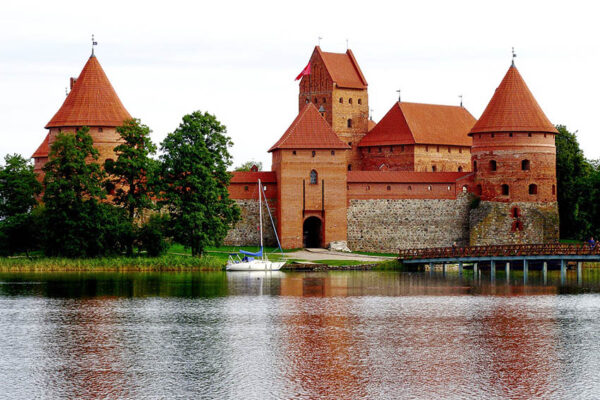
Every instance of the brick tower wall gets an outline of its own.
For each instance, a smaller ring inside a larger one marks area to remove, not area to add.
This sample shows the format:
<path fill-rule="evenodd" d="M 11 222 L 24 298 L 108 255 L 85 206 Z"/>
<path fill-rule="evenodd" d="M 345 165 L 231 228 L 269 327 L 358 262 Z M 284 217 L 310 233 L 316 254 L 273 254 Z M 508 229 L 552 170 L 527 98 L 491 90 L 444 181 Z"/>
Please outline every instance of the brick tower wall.
<path fill-rule="evenodd" d="M 460 167 L 460 172 L 471 172 L 471 159 L 470 148 L 465 146 L 423 145 L 389 145 L 387 146 L 375 146 L 361 147 L 361 158 L 362 170 L 381 170 L 404 171 L 432 172 L 434 165 L 437 172 L 458 172 Z"/>

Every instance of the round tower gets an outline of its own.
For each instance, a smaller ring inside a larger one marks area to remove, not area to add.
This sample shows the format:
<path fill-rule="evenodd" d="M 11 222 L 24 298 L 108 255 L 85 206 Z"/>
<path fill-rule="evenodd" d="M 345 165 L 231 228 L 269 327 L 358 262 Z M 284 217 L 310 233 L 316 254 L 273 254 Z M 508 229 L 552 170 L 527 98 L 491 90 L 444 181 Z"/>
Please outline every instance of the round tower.
<path fill-rule="evenodd" d="M 541 243 L 558 239 L 558 224 L 556 198 L 556 159 L 555 136 L 557 131 L 545 115 L 525 83 L 513 62 L 482 115 L 469 134 L 473 139 L 471 158 L 474 175 L 474 192 L 481 197 L 480 207 L 471 213 L 471 244 L 530 243 Z"/>
<path fill-rule="evenodd" d="M 61 107 L 45 127 L 50 130 L 40 148 L 33 154 L 35 171 L 40 179 L 44 179 L 42 169 L 48 158 L 48 153 L 58 134 L 62 132 L 75 132 L 83 126 L 89 127 L 89 133 L 93 140 L 94 148 L 99 151 L 98 163 L 103 164 L 106 159 L 115 158 L 114 148 L 120 143 L 120 136 L 116 131 L 116 127 L 121 126 L 125 120 L 132 118 L 124 107 L 93 52 L 80 74 L 78 78 L 71 78 L 71 90 Z"/>

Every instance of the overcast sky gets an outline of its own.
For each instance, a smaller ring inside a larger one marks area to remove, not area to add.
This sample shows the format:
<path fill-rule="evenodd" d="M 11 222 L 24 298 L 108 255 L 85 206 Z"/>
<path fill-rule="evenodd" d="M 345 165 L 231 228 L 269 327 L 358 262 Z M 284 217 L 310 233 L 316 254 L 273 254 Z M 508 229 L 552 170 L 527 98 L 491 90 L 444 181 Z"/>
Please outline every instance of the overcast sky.
<path fill-rule="evenodd" d="M 90 54 L 92 32 L 98 41 L 96 55 L 128 111 L 153 129 L 152 139 L 157 143 L 178 126 L 182 116 L 195 110 L 210 111 L 226 126 L 234 144 L 232 151 L 235 165 L 251 159 L 262 161 L 269 170 L 271 162 L 267 149 L 276 142 L 296 116 L 298 87 L 294 79 L 306 64 L 320 35 L 323 51 L 345 52 L 347 39 L 368 82 L 370 107 L 377 122 L 397 100 L 396 90 L 401 88 L 403 101 L 458 105 L 462 93 L 465 107 L 478 119 L 510 65 L 512 45 L 516 48 L 516 65 L 552 124 L 564 124 L 577 135 L 587 158 L 600 158 L 598 113 L 600 86 L 600 25 L 593 1 L 380 1 L 193 1 L 50 1 L 2 1 L 0 10 L 0 158 L 9 152 L 30 156 L 46 136 L 45 125 L 62 105 L 70 76 L 78 76 Z"/>

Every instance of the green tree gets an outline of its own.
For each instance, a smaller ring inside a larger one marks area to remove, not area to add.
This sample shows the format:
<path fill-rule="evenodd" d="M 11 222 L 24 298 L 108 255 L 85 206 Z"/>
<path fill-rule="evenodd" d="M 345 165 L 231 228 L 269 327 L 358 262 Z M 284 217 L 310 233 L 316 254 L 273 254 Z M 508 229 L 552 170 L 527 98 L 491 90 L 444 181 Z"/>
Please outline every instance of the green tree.
<path fill-rule="evenodd" d="M 156 147 L 150 139 L 150 128 L 142 124 L 139 119 L 132 119 L 124 122 L 124 124 L 116 129 L 124 141 L 114 149 L 117 156 L 116 160 L 107 159 L 105 163 L 105 170 L 109 175 L 107 182 L 110 188 L 114 190 L 113 202 L 126 210 L 129 222 L 132 227 L 132 233 L 135 228 L 135 221 L 144 211 L 153 208 L 151 184 L 152 180 L 151 175 L 155 168 L 157 162 L 149 157 L 156 152 Z M 132 256 L 134 239 L 132 235 L 127 240 L 127 254 Z"/>
<path fill-rule="evenodd" d="M 194 256 L 201 255 L 206 246 L 221 245 L 229 229 L 240 218 L 240 210 L 228 194 L 228 186 L 231 176 L 227 169 L 232 163 L 228 148 L 233 144 L 226 134 L 226 129 L 213 115 L 197 111 L 183 117 L 183 121 L 175 131 L 169 134 L 161 144 L 162 154 L 160 158 L 162 162 L 161 176 L 163 181 L 161 196 L 168 211 L 175 240 L 190 248 Z"/>
<path fill-rule="evenodd" d="M 45 205 L 44 216 L 44 250 L 46 254 L 54 256 L 80 257 L 101 255 L 121 250 L 121 238 L 128 229 L 124 210 L 107 204 L 100 203 L 106 194 L 102 184 L 105 175 L 99 164 L 95 162 L 98 158 L 98 151 L 93 148 L 93 141 L 86 126 L 74 133 L 59 133 L 50 149 L 49 160 L 44 167 L 45 175 L 44 181 L 45 191 L 43 199 Z"/>
<path fill-rule="evenodd" d="M 258 171 L 262 171 L 263 166 L 262 162 L 250 160 L 250 161 L 245 162 L 235 168 L 235 171 L 251 171 L 252 167 L 255 166 L 258 168 Z"/>
<path fill-rule="evenodd" d="M 2 239 L 0 243 L 1 253 L 10 254 L 21 251 L 29 252 L 29 250 L 36 247 L 36 220 L 31 212 L 38 203 L 36 196 L 41 192 L 41 185 L 37 179 L 32 166 L 28 161 L 18 154 L 5 156 L 5 165 L 0 166 L 0 235 Z"/>
<path fill-rule="evenodd" d="M 561 234 L 561 238 L 579 239 L 583 238 L 589 229 L 588 209 L 584 205 L 584 198 L 589 195 L 589 183 L 588 179 L 592 168 L 590 164 L 585 158 L 577 140 L 576 134 L 571 132 L 563 125 L 557 125 L 558 134 L 556 136 L 556 162 L 557 184 L 557 198 L 558 202 Z"/>

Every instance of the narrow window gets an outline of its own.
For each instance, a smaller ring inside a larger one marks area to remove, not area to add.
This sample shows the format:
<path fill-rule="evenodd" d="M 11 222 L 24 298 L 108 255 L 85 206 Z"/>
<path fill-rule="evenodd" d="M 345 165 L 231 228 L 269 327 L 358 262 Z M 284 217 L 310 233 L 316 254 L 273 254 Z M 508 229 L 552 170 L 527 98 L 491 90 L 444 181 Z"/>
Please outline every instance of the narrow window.
<path fill-rule="evenodd" d="M 459 153 L 463 154 L 462 153 L 462 148 L 459 148 Z"/>
<path fill-rule="evenodd" d="M 451 148 L 449 145 L 448 149 L 448 153 L 451 153 Z"/>
<path fill-rule="evenodd" d="M 408 187 L 409 192 L 410 191 L 412 190 L 412 186 L 410 184 Z"/>
<path fill-rule="evenodd" d="M 244 190 L 247 191 L 249 190 L 248 186 L 244 186 Z"/>
<path fill-rule="evenodd" d="M 391 190 L 391 186 L 389 184 L 387 187 L 388 192 L 389 191 Z"/>
<path fill-rule="evenodd" d="M 394 149 L 393 151 L 393 146 L 390 146 L 390 152 L 393 153 Z"/>
<path fill-rule="evenodd" d="M 352 169 L 352 165 L 350 164 L 348 164 L 347 169 L 349 171 L 353 170 Z"/>
<path fill-rule="evenodd" d="M 58 128 L 58 132 L 61 133 L 62 132 L 62 128 Z"/>
<path fill-rule="evenodd" d="M 101 127 L 99 127 L 98 130 L 98 132 L 103 132 L 103 128 Z"/>
<path fill-rule="evenodd" d="M 349 98 L 348 102 L 349 104 L 353 104 L 353 102 L 352 98 Z"/>
<path fill-rule="evenodd" d="M 481 132 L 479 135 L 479 139 L 481 139 L 482 135 L 481 137 Z"/>
<path fill-rule="evenodd" d="M 310 175 L 310 184 L 317 184 L 318 175 L 316 170 L 311 170 Z"/>
<path fill-rule="evenodd" d="M 521 164 L 522 170 L 530 170 L 530 161 L 528 160 L 522 160 Z"/>
<path fill-rule="evenodd" d="M 490 163 L 490 170 L 493 171 L 497 171 L 497 162 L 495 160 L 491 160 Z"/>
<path fill-rule="evenodd" d="M 552 185 L 552 195 L 556 195 L 556 186 L 554 185 Z"/>
<path fill-rule="evenodd" d="M 528 133 L 528 137 L 532 137 L 532 133 Z"/>
<path fill-rule="evenodd" d="M 348 119 L 347 122 L 347 127 L 350 128 L 352 127 L 352 119 Z"/>
<path fill-rule="evenodd" d="M 293 150 L 292 154 L 294 155 L 298 154 L 296 152 L 296 150 Z"/>
<path fill-rule="evenodd" d="M 368 153 L 371 153 L 371 147 L 368 147 Z"/>
<path fill-rule="evenodd" d="M 493 133 L 491 133 L 491 138 L 494 138 L 495 136 L 495 134 Z"/>
<path fill-rule="evenodd" d="M 507 196 L 509 195 L 509 186 L 506 184 L 502 184 L 501 189 L 502 191 L 502 195 Z"/>
<path fill-rule="evenodd" d="M 312 153 L 312 157 L 315 157 L 316 155 L 316 151 L 313 150 Z"/>
<path fill-rule="evenodd" d="M 451 186 L 447 186 L 447 190 L 450 191 L 451 190 Z"/>
<path fill-rule="evenodd" d="M 537 185 L 535 184 L 530 184 L 529 187 L 529 194 L 532 195 L 536 195 L 537 193 Z"/>
<path fill-rule="evenodd" d="M 511 131 L 509 134 L 509 137 L 513 137 L 513 133 Z"/>
<path fill-rule="evenodd" d="M 360 97 L 358 100 L 358 104 L 361 105 L 362 103 L 362 101 Z"/>
<path fill-rule="evenodd" d="M 463 172 L 463 170 L 462 166 L 459 166 L 458 168 L 458 172 Z"/>
<path fill-rule="evenodd" d="M 379 147 L 378 150 L 379 153 L 383 152 L 382 151 L 382 147 Z"/>
<path fill-rule="evenodd" d="M 401 152 L 404 152 L 405 150 L 405 149 L 404 145 L 401 145 Z"/>
<path fill-rule="evenodd" d="M 439 144 L 436 148 L 436 151 L 439 152 L 440 151 L 440 147 Z"/>
<path fill-rule="evenodd" d="M 335 151 L 333 150 L 331 150 L 331 155 L 334 156 L 335 155 Z"/>
<path fill-rule="evenodd" d="M 430 184 L 428 187 L 429 192 L 430 191 L 432 190 L 432 186 Z"/>
<path fill-rule="evenodd" d="M 476 172 L 477 172 L 477 161 L 474 161 L 473 164 L 473 171 Z"/>
<path fill-rule="evenodd" d="M 430 151 L 429 150 L 429 148 L 427 144 L 425 147 L 426 152 Z"/>
<path fill-rule="evenodd" d="M 367 191 L 370 190 L 370 185 L 367 185 L 366 188 Z"/>
<path fill-rule="evenodd" d="M 546 132 L 545 134 L 544 132 L 544 138 L 548 137 L 547 136 Z"/>
<path fill-rule="evenodd" d="M 437 170 L 437 168 L 434 164 L 432 167 L 432 172 L 436 172 Z"/>
<path fill-rule="evenodd" d="M 343 103 L 343 99 L 341 96 L 339 99 L 339 103 Z"/>

